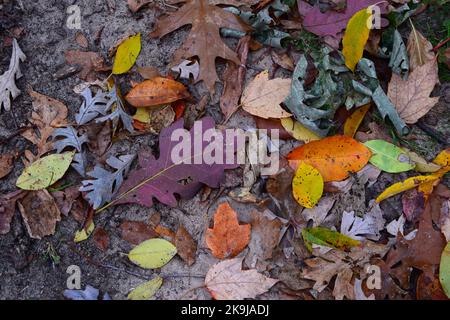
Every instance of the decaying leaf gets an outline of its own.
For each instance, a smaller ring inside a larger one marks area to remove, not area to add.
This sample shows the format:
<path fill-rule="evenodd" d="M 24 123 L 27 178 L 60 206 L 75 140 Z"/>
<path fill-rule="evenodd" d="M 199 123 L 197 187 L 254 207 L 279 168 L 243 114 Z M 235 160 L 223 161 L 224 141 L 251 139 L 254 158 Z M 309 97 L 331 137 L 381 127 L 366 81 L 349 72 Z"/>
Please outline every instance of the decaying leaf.
<path fill-rule="evenodd" d="M 103 228 L 98 228 L 94 231 L 93 235 L 93 239 L 95 246 L 99 249 L 103 251 L 106 251 L 109 246 L 110 242 L 110 240 L 108 232 Z"/>
<path fill-rule="evenodd" d="M 87 193 L 86 197 L 94 208 L 97 209 L 107 202 L 111 201 L 121 186 L 124 178 L 130 167 L 135 157 L 134 155 L 123 155 L 118 157 L 110 156 L 106 162 L 111 168 L 115 169 L 115 172 L 111 172 L 98 165 L 95 166 L 94 170 L 87 173 L 88 176 L 92 178 L 87 180 L 82 181 L 83 186 L 79 190 Z"/>
<path fill-rule="evenodd" d="M 392 102 L 395 106 L 401 118 L 408 124 L 413 124 L 430 111 L 438 101 L 440 97 L 430 97 L 430 95 L 435 86 L 438 81 L 438 76 L 436 66 L 436 60 L 430 60 L 423 65 L 418 67 L 412 72 L 410 74 L 407 80 L 403 80 L 399 75 L 393 73 L 388 90 L 388 95 Z"/>
<path fill-rule="evenodd" d="M 294 197 L 300 205 L 306 208 L 313 208 L 317 204 L 320 199 L 322 195 L 324 186 L 324 182 L 322 177 L 319 171 L 312 166 L 304 162 L 300 162 L 299 164 L 292 182 L 292 188 Z"/>
<path fill-rule="evenodd" d="M 13 160 L 14 162 L 15 157 L 13 154 L 9 154 L 5 153 L 6 154 L 0 154 L 0 179 L 4 178 L 6 176 L 11 172 L 14 167 Z"/>
<path fill-rule="evenodd" d="M 10 230 L 10 225 L 13 217 L 15 213 L 16 202 L 25 196 L 26 192 L 22 190 L 18 190 L 4 195 L 0 195 L 0 234 L 7 234 Z"/>
<path fill-rule="evenodd" d="M 36 161 L 24 169 L 24 170 L 17 180 L 16 186 L 24 190 L 42 190 L 53 184 L 63 177 L 70 165 L 74 157 L 75 151 L 62 154 L 53 154 L 42 158 Z"/>
<path fill-rule="evenodd" d="M 82 79 L 89 82 L 96 80 L 96 72 L 109 70 L 104 63 L 104 59 L 96 52 L 89 52 L 77 50 L 66 50 L 65 53 L 65 58 L 67 63 L 71 65 L 78 65 L 81 67 L 81 71 L 79 72 L 78 76 Z"/>
<path fill-rule="evenodd" d="M 11 108 L 11 103 L 10 98 L 15 99 L 20 93 L 20 91 L 15 84 L 15 80 L 21 78 L 22 74 L 20 70 L 20 62 L 25 61 L 26 57 L 20 48 L 16 39 L 14 39 L 13 42 L 12 56 L 10 62 L 8 70 L 0 76 L 0 113 L 3 107 L 8 112 Z"/>
<path fill-rule="evenodd" d="M 364 218 L 357 217 L 354 212 L 348 212 L 344 211 L 342 217 L 341 228 L 340 232 L 356 240 L 361 240 L 368 239 L 376 241 L 379 240 L 381 236 L 380 231 L 384 229 L 386 220 L 382 217 L 382 212 L 378 204 L 372 210 L 365 214 Z"/>
<path fill-rule="evenodd" d="M 225 59 L 230 60 L 239 65 L 240 63 L 236 53 L 226 46 L 220 37 L 220 28 L 228 28 L 243 32 L 249 31 L 249 28 L 235 15 L 209 3 L 205 0 L 190 0 L 181 8 L 176 12 L 167 17 L 160 19 L 155 30 L 151 34 L 152 37 L 161 37 L 174 31 L 185 25 L 192 25 L 192 28 L 182 47 L 177 50 L 174 57 L 175 63 L 197 56 L 200 61 L 200 74 L 197 81 L 203 80 L 210 93 L 214 92 L 215 81 L 218 81 L 215 64 L 216 57 L 221 57 Z"/>
<path fill-rule="evenodd" d="M 133 290 L 128 294 L 128 299 L 131 300 L 149 300 L 158 291 L 161 286 L 163 282 L 163 278 L 156 276 L 156 277 L 149 281 L 145 283 L 140 285 Z"/>
<path fill-rule="evenodd" d="M 191 266 L 195 261 L 197 249 L 197 244 L 189 233 L 183 226 L 179 226 L 179 227 L 176 233 L 175 240 L 175 247 L 176 245 L 178 255 L 186 262 L 188 266 Z"/>
<path fill-rule="evenodd" d="M 430 61 L 435 60 L 435 55 L 433 52 L 433 45 L 417 30 L 412 23 L 412 30 L 409 37 L 407 46 L 407 50 L 409 55 L 410 69 L 412 73 L 417 67 L 423 66 L 426 63 Z M 437 63 L 435 66 L 437 70 Z"/>
<path fill-rule="evenodd" d="M 250 240 L 251 229 L 251 225 L 247 224 L 243 225 L 239 225 L 236 212 L 232 208 L 227 202 L 220 204 L 214 216 L 214 225 L 212 229 L 208 229 L 206 233 L 206 242 L 209 248 L 211 249 L 214 256 L 220 259 L 232 258 L 239 254 L 248 244 Z"/>
<path fill-rule="evenodd" d="M 255 77 L 247 87 L 245 88 L 241 98 L 241 102 L 243 109 L 251 114 L 267 119 L 268 118 L 287 118 L 291 116 L 291 114 L 283 110 L 280 104 L 286 99 L 290 92 L 291 80 L 278 78 L 269 80 L 269 75 L 268 71 L 264 71 Z"/>
<path fill-rule="evenodd" d="M 297 148 L 290 152 L 287 157 L 292 167 L 297 167 L 300 162 L 304 162 L 316 168 L 322 176 L 325 182 L 332 181 L 339 181 L 343 180 L 349 176 L 349 172 L 356 172 L 362 169 L 367 163 L 371 155 L 370 150 L 360 143 L 350 137 L 342 136 L 333 136 L 316 141 L 313 141 Z"/>
<path fill-rule="evenodd" d="M 131 261 L 141 267 L 147 269 L 153 269 L 160 268 L 166 264 L 176 255 L 177 251 L 176 247 L 168 241 L 163 239 L 151 239 L 143 242 L 129 252 L 128 256 Z"/>
<path fill-rule="evenodd" d="M 36 239 L 40 239 L 46 236 L 54 234 L 56 228 L 56 224 L 60 219 L 60 211 L 53 198 L 48 192 L 47 190 L 41 190 L 37 191 L 32 191 L 27 193 L 22 199 L 18 201 L 18 207 L 30 237 Z"/>
<path fill-rule="evenodd" d="M 205 279 L 205 284 L 215 300 L 242 300 L 248 298 L 253 298 L 267 291 L 278 282 L 278 280 L 269 278 L 253 269 L 247 270 L 242 270 L 242 264 L 243 258 L 235 258 L 220 262 L 214 265 L 208 272 Z"/>
<path fill-rule="evenodd" d="M 190 96 L 188 91 L 182 83 L 169 79 L 161 77 L 157 77 L 147 80 L 146 80 L 132 88 L 125 98 L 133 107 L 151 107 L 169 104 L 178 100 L 187 98 Z"/>
<path fill-rule="evenodd" d="M 158 233 L 149 225 L 144 222 L 138 221 L 123 221 L 120 226 L 121 234 L 121 238 L 126 241 L 134 245 L 137 245 L 149 239 L 158 237 Z"/>
<path fill-rule="evenodd" d="M 353 239 L 345 235 L 327 228 L 321 227 L 316 227 L 312 228 L 306 228 L 302 229 L 302 236 L 304 240 L 306 247 L 312 252 L 312 244 L 334 248 L 345 251 L 349 251 L 353 247 L 360 246 L 361 242 Z"/>

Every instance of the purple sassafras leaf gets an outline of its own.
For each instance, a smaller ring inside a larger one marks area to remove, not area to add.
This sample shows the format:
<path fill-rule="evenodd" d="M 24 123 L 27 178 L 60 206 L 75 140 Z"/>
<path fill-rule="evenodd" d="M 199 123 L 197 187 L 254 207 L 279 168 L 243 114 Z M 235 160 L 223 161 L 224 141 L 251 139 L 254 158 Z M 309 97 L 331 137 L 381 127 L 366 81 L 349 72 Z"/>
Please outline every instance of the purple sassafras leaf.
<path fill-rule="evenodd" d="M 145 206 L 152 207 L 154 197 L 161 202 L 174 207 L 178 204 L 175 195 L 179 195 L 181 198 L 186 199 L 192 198 L 200 189 L 203 183 L 213 188 L 217 188 L 224 177 L 224 170 L 239 167 L 235 159 L 233 164 L 195 164 L 192 157 L 192 164 L 179 163 L 174 163 L 171 158 L 171 151 L 180 141 L 171 141 L 171 136 L 175 129 L 183 129 L 191 138 L 191 152 L 192 156 L 198 154 L 194 147 L 194 137 L 202 137 L 204 132 L 215 127 L 215 123 L 213 119 L 208 116 L 198 121 L 189 132 L 183 128 L 184 121 L 181 119 L 170 126 L 161 131 L 159 141 L 160 156 L 156 160 L 149 150 L 141 150 L 138 155 L 139 163 L 139 168 L 132 171 L 122 186 L 118 193 L 119 196 L 139 185 L 138 188 L 121 199 L 118 199 L 117 204 L 122 203 L 136 203 Z M 199 145 L 201 150 L 205 149 L 209 142 L 204 141 Z M 236 139 L 234 139 L 231 147 L 234 154 L 236 149 Z M 202 129 L 194 133 L 194 127 L 201 125 Z M 225 136 L 221 134 L 223 138 L 223 143 L 222 147 L 225 149 L 226 140 Z M 221 143 L 214 141 L 210 143 Z"/>
<path fill-rule="evenodd" d="M 324 13 L 321 12 L 318 6 L 312 6 L 305 1 L 301 0 L 298 0 L 298 7 L 300 14 L 303 18 L 303 26 L 306 30 L 319 36 L 330 36 L 340 38 L 339 34 L 346 26 L 351 17 L 357 12 L 372 5 L 379 3 L 381 13 L 385 13 L 387 8 L 386 6 L 387 2 L 381 2 L 378 0 L 347 0 L 347 6 L 344 12 L 340 12 L 329 10 Z"/>

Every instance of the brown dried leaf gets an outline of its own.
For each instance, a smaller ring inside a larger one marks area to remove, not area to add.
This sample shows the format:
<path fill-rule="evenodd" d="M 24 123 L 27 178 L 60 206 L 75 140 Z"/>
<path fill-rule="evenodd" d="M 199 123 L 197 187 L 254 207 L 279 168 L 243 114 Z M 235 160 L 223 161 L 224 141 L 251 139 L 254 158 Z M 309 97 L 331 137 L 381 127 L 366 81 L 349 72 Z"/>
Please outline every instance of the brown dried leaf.
<path fill-rule="evenodd" d="M 11 154 L 0 154 L 0 179 L 4 178 L 6 176 L 11 172 L 14 167 L 13 160 L 14 162 L 15 156 Z"/>
<path fill-rule="evenodd" d="M 228 28 L 245 32 L 251 30 L 237 16 L 211 4 L 206 0 L 190 0 L 176 12 L 159 20 L 156 28 L 151 34 L 152 37 L 161 37 L 170 33 L 186 25 L 192 25 L 192 28 L 182 47 L 177 50 L 174 56 L 174 63 L 175 65 L 196 56 L 200 59 L 200 74 L 197 81 L 203 80 L 210 93 L 214 93 L 215 89 L 215 82 L 219 80 L 216 72 L 215 61 L 217 57 L 232 61 L 239 66 L 240 63 L 237 54 L 226 45 L 222 40 L 220 36 L 220 28 Z"/>
<path fill-rule="evenodd" d="M 135 221 L 125 221 L 120 224 L 121 234 L 121 238 L 126 241 L 132 244 L 137 245 L 141 243 L 146 240 L 158 237 L 158 233 L 150 226 L 143 222 Z"/>
<path fill-rule="evenodd" d="M 22 199 L 18 201 L 19 210 L 21 213 L 24 222 L 30 237 L 36 239 L 41 239 L 46 236 L 54 234 L 57 222 L 61 220 L 61 213 L 52 196 L 48 192 L 47 190 L 41 190 L 37 191 L 29 191 Z"/>
<path fill-rule="evenodd" d="M 402 77 L 394 73 L 389 84 L 388 95 L 392 102 L 395 106 L 401 118 L 408 124 L 414 124 L 422 117 L 429 112 L 438 101 L 440 97 L 430 97 L 430 95 L 438 81 L 438 76 L 436 67 L 437 61 L 433 59 L 418 67 L 412 72 L 410 74 L 407 80 L 403 80 Z"/>
<path fill-rule="evenodd" d="M 97 228 L 94 233 L 93 236 L 93 240 L 96 247 L 101 250 L 104 251 L 109 247 L 110 240 L 109 235 L 105 229 L 103 228 Z"/>
<path fill-rule="evenodd" d="M 433 51 L 433 45 L 418 31 L 413 27 L 408 40 L 407 49 L 409 55 L 410 67 L 410 72 L 414 71 L 418 67 L 422 66 L 426 63 L 430 61 L 435 60 L 435 55 Z M 435 67 L 437 72 L 438 67 L 436 63 Z"/>
<path fill-rule="evenodd" d="M 72 208 L 72 207 L 76 201 L 76 200 L 80 195 L 79 186 L 75 186 L 64 189 L 63 191 L 58 191 L 52 192 L 52 195 L 61 213 L 66 216 L 71 212 Z"/>
<path fill-rule="evenodd" d="M 25 196 L 26 192 L 22 190 L 18 190 L 5 195 L 0 195 L 0 234 L 7 234 L 10 230 L 10 225 L 13 217 L 15 213 L 15 206 L 17 201 Z"/>
<path fill-rule="evenodd" d="M 105 66 L 104 59 L 98 53 L 94 52 L 89 52 L 78 50 L 67 50 L 65 53 L 65 59 L 68 65 L 78 65 L 82 68 L 78 75 L 80 78 L 86 81 L 91 82 L 96 80 L 96 72 L 109 70 L 111 69 Z"/>
<path fill-rule="evenodd" d="M 87 49 L 89 45 L 89 43 L 87 39 L 81 31 L 78 31 L 75 36 L 75 41 L 78 42 L 76 43 L 82 47 L 82 48 Z"/>
<path fill-rule="evenodd" d="M 183 226 L 179 226 L 175 238 L 175 245 L 177 249 L 177 254 L 186 262 L 189 267 L 195 262 L 195 258 L 197 249 L 197 245 L 195 241 L 189 233 Z"/>

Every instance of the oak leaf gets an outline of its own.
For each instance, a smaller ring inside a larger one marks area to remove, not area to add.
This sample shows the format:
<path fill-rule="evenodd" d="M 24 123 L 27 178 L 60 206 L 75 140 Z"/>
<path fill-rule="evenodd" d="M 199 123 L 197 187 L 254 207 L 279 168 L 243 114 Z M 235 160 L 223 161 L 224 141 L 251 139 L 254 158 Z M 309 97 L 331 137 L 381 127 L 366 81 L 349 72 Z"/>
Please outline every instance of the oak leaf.
<path fill-rule="evenodd" d="M 206 242 L 209 248 L 211 249 L 214 256 L 220 259 L 232 258 L 239 254 L 248 244 L 250 240 L 251 227 L 249 224 L 239 225 L 236 213 L 227 202 L 220 204 L 214 216 L 214 227 L 207 230 L 206 235 Z"/>
<path fill-rule="evenodd" d="M 192 25 L 192 28 L 182 47 L 177 50 L 174 56 L 174 63 L 177 64 L 184 60 L 197 56 L 200 61 L 200 74 L 197 81 L 203 80 L 210 93 L 214 93 L 215 82 L 218 81 L 215 64 L 216 57 L 220 57 L 240 65 L 240 61 L 236 53 L 228 47 L 222 40 L 220 36 L 220 28 L 227 28 L 245 32 L 251 30 L 238 17 L 233 14 L 211 4 L 206 0 L 188 0 L 185 5 L 176 12 L 159 20 L 156 28 L 151 34 L 152 37 L 161 37 L 170 33 L 186 25 Z"/>

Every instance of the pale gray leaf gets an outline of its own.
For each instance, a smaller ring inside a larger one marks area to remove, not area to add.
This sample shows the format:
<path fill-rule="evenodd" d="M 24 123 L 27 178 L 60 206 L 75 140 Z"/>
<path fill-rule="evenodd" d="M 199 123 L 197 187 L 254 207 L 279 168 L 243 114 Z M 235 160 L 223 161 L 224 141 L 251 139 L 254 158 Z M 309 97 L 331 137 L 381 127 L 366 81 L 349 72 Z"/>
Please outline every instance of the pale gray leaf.
<path fill-rule="evenodd" d="M 76 123 L 80 125 L 85 124 L 94 119 L 100 115 L 105 115 L 110 108 L 111 101 L 109 95 L 100 90 L 96 94 L 93 98 L 91 89 L 88 86 L 82 93 L 84 101 L 80 107 L 79 112 L 75 115 Z"/>
<path fill-rule="evenodd" d="M 72 164 L 72 167 L 84 178 L 86 174 L 86 169 L 87 161 L 85 153 L 83 151 L 83 144 L 88 143 L 88 137 L 86 133 L 81 135 L 72 127 L 67 127 L 65 128 L 58 128 L 54 130 L 52 136 L 55 140 L 53 143 L 54 148 L 56 149 L 59 154 L 62 151 L 67 147 L 72 148 L 76 148 L 77 152 L 74 157 Z"/>
<path fill-rule="evenodd" d="M 398 30 L 394 30 L 394 36 L 393 47 L 390 58 L 389 65 L 395 73 L 400 75 L 404 78 L 407 77 L 409 70 L 409 60 L 406 46 Z"/>
<path fill-rule="evenodd" d="M 190 79 L 191 74 L 192 75 L 194 80 L 198 78 L 200 71 L 200 66 L 197 60 L 193 62 L 189 60 L 184 60 L 178 65 L 171 68 L 171 70 L 180 74 L 180 78 L 186 79 Z"/>
<path fill-rule="evenodd" d="M 124 177 L 127 173 L 136 155 L 123 155 L 118 158 L 113 156 L 107 159 L 107 164 L 116 171 L 111 172 L 98 165 L 95 166 L 93 171 L 88 172 L 88 174 L 92 179 L 82 181 L 83 186 L 79 190 L 83 192 L 87 192 L 87 198 L 94 209 L 98 209 L 107 202 L 110 202 L 117 192 L 122 184 Z"/>
<path fill-rule="evenodd" d="M 124 128 L 131 133 L 134 132 L 133 125 L 133 119 L 129 114 L 125 112 L 123 101 L 119 92 L 115 85 L 114 88 L 108 93 L 108 97 L 110 102 L 107 106 L 106 112 L 110 111 L 114 107 L 116 108 L 110 113 L 104 116 L 97 119 L 96 120 L 97 123 L 105 122 L 106 121 L 111 120 L 114 128 L 118 126 L 120 120 L 122 123 Z"/>
<path fill-rule="evenodd" d="M 11 105 L 10 96 L 13 100 L 19 95 L 21 91 L 16 87 L 15 80 L 20 78 L 22 75 L 20 68 L 20 62 L 25 61 L 26 57 L 20 48 L 16 39 L 13 39 L 12 50 L 12 54 L 8 70 L 0 76 L 0 112 L 2 111 L 2 107 L 7 111 L 11 110 Z"/>

